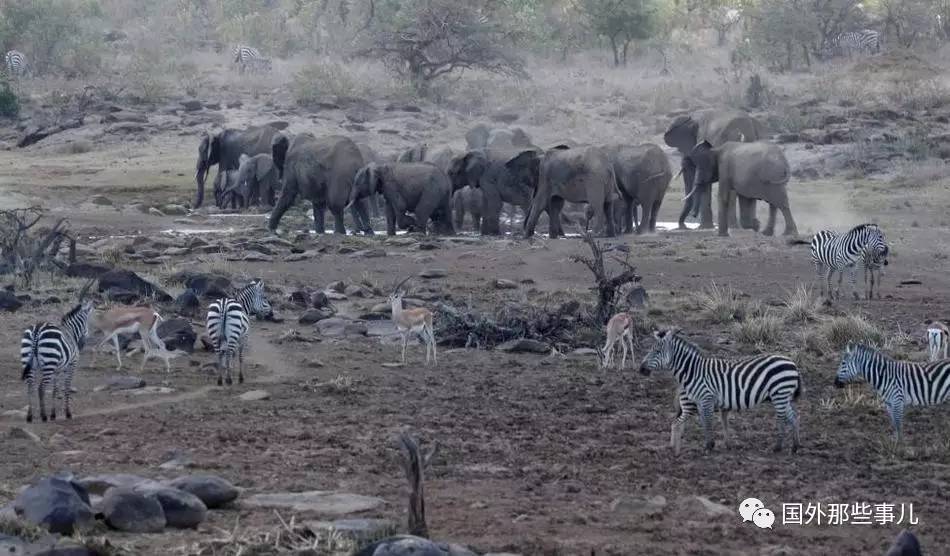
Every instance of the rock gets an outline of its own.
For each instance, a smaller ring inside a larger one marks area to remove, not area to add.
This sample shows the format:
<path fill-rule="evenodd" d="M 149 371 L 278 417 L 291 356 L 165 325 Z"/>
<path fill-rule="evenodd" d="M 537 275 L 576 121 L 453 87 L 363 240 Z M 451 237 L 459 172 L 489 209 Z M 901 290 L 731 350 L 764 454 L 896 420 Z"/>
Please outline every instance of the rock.
<path fill-rule="evenodd" d="M 396 526 L 392 521 L 385 519 L 339 519 L 341 520 L 307 522 L 303 524 L 318 538 L 324 538 L 331 534 L 340 536 L 344 539 L 351 541 L 360 546 L 369 542 L 395 534 Z"/>
<path fill-rule="evenodd" d="M 641 286 L 636 286 L 630 290 L 626 297 L 627 304 L 631 307 L 641 308 L 646 306 L 649 300 L 649 296 L 645 289 Z"/>
<path fill-rule="evenodd" d="M 419 277 L 427 279 L 432 279 L 446 277 L 448 274 L 447 270 L 443 269 L 425 269 L 419 273 Z"/>
<path fill-rule="evenodd" d="M 346 288 L 346 284 L 342 281 L 337 281 L 329 284 L 326 289 L 338 293 L 344 293 Z"/>
<path fill-rule="evenodd" d="M 93 513 L 89 503 L 89 496 L 84 488 L 72 481 L 54 477 L 48 477 L 41 479 L 21 492 L 14 501 L 13 507 L 17 516 L 29 523 L 43 527 L 54 533 L 70 535 L 75 531 L 85 529 L 93 523 Z"/>
<path fill-rule="evenodd" d="M 227 481 L 219 477 L 211 475 L 191 475 L 178 478 L 169 482 L 168 486 L 188 492 L 196 496 L 210 509 L 218 508 L 235 500 L 240 494 L 237 488 Z"/>
<path fill-rule="evenodd" d="M 561 304 L 557 312 L 560 315 L 576 315 L 581 307 L 580 303 L 576 300 L 570 300 Z"/>
<path fill-rule="evenodd" d="M 119 474 L 103 474 L 85 477 L 75 481 L 78 484 L 91 494 L 100 496 L 105 494 L 110 488 L 124 488 L 131 489 L 145 485 L 153 485 L 157 483 L 151 479 L 131 474 L 117 473 Z"/>
<path fill-rule="evenodd" d="M 157 208 L 155 207 L 150 207 L 148 210 L 147 214 L 154 216 L 160 217 L 164 217 L 166 215 Z"/>
<path fill-rule="evenodd" d="M 114 269 L 110 266 L 88 263 L 76 262 L 71 264 L 67 267 L 65 272 L 68 277 L 96 278 Z"/>
<path fill-rule="evenodd" d="M 169 394 L 175 392 L 175 388 L 156 386 L 146 386 L 146 387 L 128 391 L 128 393 L 132 395 L 139 396 L 161 394 Z"/>
<path fill-rule="evenodd" d="M 516 289 L 520 286 L 517 283 L 511 280 L 503 279 L 494 279 L 493 286 L 497 289 Z"/>
<path fill-rule="evenodd" d="M 95 205 L 102 206 L 113 206 L 113 202 L 107 197 L 103 195 L 93 195 L 89 200 L 89 202 Z"/>
<path fill-rule="evenodd" d="M 569 355 L 576 356 L 581 356 L 585 357 L 590 356 L 595 356 L 600 353 L 595 349 L 589 348 L 579 348 L 572 351 Z"/>
<path fill-rule="evenodd" d="M 157 302 L 168 302 L 172 301 L 172 297 L 156 286 L 138 276 L 135 272 L 122 269 L 113 269 L 99 276 L 98 289 L 100 293 L 104 292 L 113 287 L 122 289 L 136 293 L 143 297 L 154 297 Z"/>
<path fill-rule="evenodd" d="M 176 310 L 180 314 L 190 316 L 194 316 L 200 313 L 202 306 L 197 294 L 191 289 L 187 289 L 175 299 Z"/>
<path fill-rule="evenodd" d="M 27 412 L 24 410 L 4 410 L 0 415 L 2 417 L 7 419 L 24 420 L 26 417 Z"/>
<path fill-rule="evenodd" d="M 899 534 L 885 556 L 922 556 L 921 548 L 917 537 L 907 529 L 903 529 Z"/>
<path fill-rule="evenodd" d="M 407 535 L 397 535 L 373 543 L 362 548 L 355 556 L 477 556 L 467 548 L 455 544 L 437 543 L 424 538 Z"/>
<path fill-rule="evenodd" d="M 251 390 L 240 395 L 239 399 L 243 401 L 261 401 L 266 400 L 270 398 L 270 394 L 266 391 L 262 390 Z"/>
<path fill-rule="evenodd" d="M 203 105 L 201 101 L 194 99 L 188 99 L 181 102 L 182 107 L 187 111 L 197 111 L 202 109 Z"/>
<path fill-rule="evenodd" d="M 358 285 L 349 285 L 344 292 L 347 297 L 364 298 L 370 297 L 372 294 L 367 289 L 362 286 Z"/>
<path fill-rule="evenodd" d="M 194 348 L 197 338 L 197 334 L 189 320 L 181 318 L 173 318 L 161 321 L 157 328 L 157 334 L 164 343 L 168 351 L 180 350 L 190 354 L 194 352 Z"/>
<path fill-rule="evenodd" d="M 195 273 L 186 271 L 175 274 L 171 279 L 183 282 L 186 288 L 193 290 L 198 297 L 215 298 L 225 297 L 231 294 L 233 287 L 230 279 L 222 275 L 202 273 Z"/>
<path fill-rule="evenodd" d="M 301 324 L 314 324 L 318 322 L 333 317 L 332 313 L 319 309 L 308 309 L 299 317 L 298 322 Z"/>
<path fill-rule="evenodd" d="M 348 299 L 347 296 L 341 293 L 334 292 L 325 292 L 329 300 L 336 301 L 344 301 Z"/>
<path fill-rule="evenodd" d="M 101 503 L 101 511 L 107 524 L 117 530 L 134 533 L 159 533 L 166 527 L 166 520 L 162 506 L 155 497 L 146 495 L 129 488 L 117 487 L 107 490 Z"/>
<path fill-rule="evenodd" d="M 8 435 L 9 438 L 14 439 L 27 440 L 37 444 L 42 444 L 40 437 L 28 429 L 19 426 L 15 426 L 10 428 Z"/>
<path fill-rule="evenodd" d="M 322 292 L 314 292 L 310 297 L 310 304 L 313 308 L 317 309 L 321 309 L 330 307 L 330 301 L 326 293 Z"/>
<path fill-rule="evenodd" d="M 24 305 L 16 296 L 14 293 L 6 290 L 0 290 L 0 310 L 11 312 L 14 312 Z"/>
<path fill-rule="evenodd" d="M 367 335 L 367 329 L 365 323 L 354 321 L 339 317 L 332 317 L 317 322 L 316 326 L 320 334 L 327 337 L 339 337 L 357 335 Z"/>
<path fill-rule="evenodd" d="M 176 204 L 167 204 L 160 208 L 161 212 L 166 215 L 179 216 L 188 215 L 188 209 L 182 205 Z"/>
<path fill-rule="evenodd" d="M 135 489 L 135 491 L 147 496 L 155 498 L 161 506 L 166 522 L 166 526 L 176 528 L 195 528 L 207 518 L 207 507 L 198 497 L 188 492 L 179 489 L 163 486 L 154 486 L 150 485 Z"/>
<path fill-rule="evenodd" d="M 104 294 L 107 299 L 124 305 L 131 305 L 141 297 L 138 294 L 123 288 L 112 287 L 106 290 Z"/>
<path fill-rule="evenodd" d="M 378 258 L 387 256 L 387 252 L 383 249 L 377 248 L 362 250 L 350 254 L 349 256 L 353 258 Z"/>
<path fill-rule="evenodd" d="M 737 515 L 735 509 L 712 501 L 706 497 L 693 495 L 682 497 L 676 501 L 676 510 L 691 519 L 697 520 L 728 516 L 733 518 Z"/>
<path fill-rule="evenodd" d="M 347 515 L 377 509 L 386 502 L 380 498 L 354 494 L 329 491 L 307 491 L 294 493 L 289 492 L 257 494 L 243 499 L 242 506 L 252 508 L 270 508 L 287 509 L 300 512 L 309 511 L 324 515 Z"/>
<path fill-rule="evenodd" d="M 426 251 L 439 249 L 439 245 L 437 243 L 429 242 L 421 242 L 416 245 L 416 249 L 422 251 Z"/>
<path fill-rule="evenodd" d="M 111 378 L 105 385 L 98 386 L 94 390 L 96 392 L 106 390 L 110 391 L 123 390 L 129 390 L 146 387 L 146 383 L 144 379 L 131 376 L 119 376 Z"/>
<path fill-rule="evenodd" d="M 610 510 L 615 513 L 625 515 L 639 515 L 650 516 L 659 515 L 663 513 L 668 504 L 666 498 L 660 494 L 656 496 L 640 497 L 632 497 L 624 496 L 613 501 L 610 506 Z"/>
<path fill-rule="evenodd" d="M 545 343 L 540 341 L 524 338 L 512 340 L 498 345 L 494 349 L 508 353 L 523 353 L 546 354 L 551 353 L 551 347 Z"/>

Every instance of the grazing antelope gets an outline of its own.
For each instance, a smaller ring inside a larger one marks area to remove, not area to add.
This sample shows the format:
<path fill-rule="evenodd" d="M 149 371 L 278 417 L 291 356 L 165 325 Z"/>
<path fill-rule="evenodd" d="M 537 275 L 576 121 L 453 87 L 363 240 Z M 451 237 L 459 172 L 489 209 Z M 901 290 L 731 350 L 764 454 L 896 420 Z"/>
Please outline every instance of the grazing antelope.
<path fill-rule="evenodd" d="M 415 333 L 422 339 L 426 347 L 426 363 L 428 366 L 430 359 L 430 349 L 433 362 L 437 364 L 436 345 L 433 328 L 433 315 L 431 311 L 425 308 L 404 309 L 402 304 L 403 296 L 398 289 L 410 278 L 406 278 L 395 287 L 389 298 L 392 308 L 392 319 L 397 329 L 402 335 L 402 364 L 406 363 L 406 351 L 410 334 Z"/>
<path fill-rule="evenodd" d="M 633 324 L 633 318 L 631 314 L 627 312 L 621 312 L 614 315 L 608 322 L 605 329 L 607 338 L 605 346 L 601 349 L 602 361 L 602 368 L 607 368 L 609 367 L 618 342 L 622 351 L 622 357 L 619 369 L 623 369 L 629 352 L 632 360 L 635 357 L 634 352 L 632 326 Z"/>
<path fill-rule="evenodd" d="M 943 323 L 939 321 L 933 321 L 928 326 L 928 338 L 930 362 L 948 358 L 948 346 L 950 346 L 950 329 Z"/>
<path fill-rule="evenodd" d="M 103 311 L 96 315 L 93 326 L 104 334 L 104 338 L 96 346 L 93 353 L 108 342 L 112 340 L 116 350 L 116 355 L 118 363 L 117 370 L 121 370 L 122 365 L 118 335 L 123 334 L 129 334 L 138 333 L 142 341 L 143 359 L 142 370 L 150 356 L 162 357 L 157 353 L 150 355 L 153 350 L 165 351 L 165 344 L 157 335 L 157 326 L 162 317 L 153 309 L 149 307 L 138 307 L 120 306 Z M 171 371 L 166 357 L 167 372 Z"/>

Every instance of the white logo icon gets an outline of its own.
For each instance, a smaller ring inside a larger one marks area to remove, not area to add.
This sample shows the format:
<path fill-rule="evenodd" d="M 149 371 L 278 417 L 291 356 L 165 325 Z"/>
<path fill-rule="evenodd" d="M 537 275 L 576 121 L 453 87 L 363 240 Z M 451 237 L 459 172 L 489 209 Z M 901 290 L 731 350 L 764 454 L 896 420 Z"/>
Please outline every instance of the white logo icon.
<path fill-rule="evenodd" d="M 752 522 L 758 527 L 771 529 L 775 519 L 774 513 L 770 510 L 765 508 L 760 508 L 754 512 Z"/>
<path fill-rule="evenodd" d="M 754 515 L 757 510 L 764 508 L 764 504 L 757 498 L 748 498 L 743 500 L 739 507 L 739 515 L 743 518 L 743 522 L 753 521 Z"/>

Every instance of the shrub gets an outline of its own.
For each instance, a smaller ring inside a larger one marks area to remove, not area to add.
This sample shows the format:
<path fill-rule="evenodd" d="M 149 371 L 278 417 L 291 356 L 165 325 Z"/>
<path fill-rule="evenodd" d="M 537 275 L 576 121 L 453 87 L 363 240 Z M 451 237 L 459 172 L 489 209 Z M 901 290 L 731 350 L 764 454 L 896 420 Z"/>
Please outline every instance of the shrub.
<path fill-rule="evenodd" d="M 701 307 L 712 321 L 718 323 L 729 323 L 744 320 L 746 311 L 746 304 L 739 300 L 735 291 L 730 286 L 722 286 L 712 283 L 706 290 L 697 296 L 697 300 Z"/>
<path fill-rule="evenodd" d="M 786 319 L 791 322 L 806 322 L 815 320 L 820 305 L 819 301 L 806 286 L 801 284 L 793 291 L 788 293 L 784 302 L 786 310 Z"/>
<path fill-rule="evenodd" d="M 311 104 L 327 96 L 359 96 L 360 88 L 359 84 L 345 66 L 339 63 L 326 60 L 309 64 L 294 75 L 291 90 L 298 104 L 305 105 Z"/>
<path fill-rule="evenodd" d="M 760 347 L 766 347 L 776 345 L 780 340 L 782 333 L 782 322 L 776 315 L 767 314 L 750 318 L 736 325 L 735 335 L 738 341 L 744 344 Z"/>
<path fill-rule="evenodd" d="M 9 83 L 4 81 L 5 82 L 0 83 L 0 116 L 13 118 L 19 114 L 20 106 L 18 97 L 11 87 Z"/>
<path fill-rule="evenodd" d="M 840 350 L 844 348 L 850 343 L 882 346 L 884 341 L 884 335 L 878 327 L 860 315 L 849 315 L 842 317 L 833 317 L 822 324 L 822 333 L 833 349 Z"/>

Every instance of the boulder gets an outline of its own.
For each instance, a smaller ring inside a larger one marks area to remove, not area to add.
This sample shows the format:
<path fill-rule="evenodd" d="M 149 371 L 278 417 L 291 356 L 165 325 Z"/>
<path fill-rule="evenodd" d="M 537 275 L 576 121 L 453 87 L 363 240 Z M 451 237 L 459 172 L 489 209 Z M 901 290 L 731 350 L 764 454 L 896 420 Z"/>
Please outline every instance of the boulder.
<path fill-rule="evenodd" d="M 138 492 L 155 498 L 161 506 L 166 520 L 166 526 L 176 528 L 195 528 L 207 518 L 207 507 L 198 497 L 188 492 L 179 489 L 163 486 L 146 485 L 134 489 Z"/>
<path fill-rule="evenodd" d="M 494 279 L 493 285 L 495 289 L 516 289 L 519 287 L 517 283 L 511 280 L 505 279 Z"/>
<path fill-rule="evenodd" d="M 20 308 L 23 304 L 16 296 L 14 293 L 6 290 L 0 290 L 0 310 L 10 312 L 14 312 Z"/>
<path fill-rule="evenodd" d="M 318 309 L 329 308 L 331 305 L 330 300 L 326 293 L 317 291 L 313 293 L 310 297 L 310 303 L 313 308 Z"/>
<path fill-rule="evenodd" d="M 189 99 L 181 101 L 180 105 L 187 111 L 197 111 L 203 109 L 203 104 L 200 100 L 194 99 Z"/>
<path fill-rule="evenodd" d="M 175 299 L 176 309 L 179 314 L 190 316 L 194 316 L 200 313 L 202 306 L 197 294 L 191 289 L 187 289 Z"/>
<path fill-rule="evenodd" d="M 169 482 L 168 486 L 188 492 L 196 496 L 210 509 L 218 508 L 235 500 L 240 494 L 237 488 L 227 481 L 219 477 L 211 475 L 191 475 L 178 478 Z"/>
<path fill-rule="evenodd" d="M 334 315 L 330 312 L 319 309 L 307 309 L 299 318 L 299 324 L 314 324 L 326 319 L 330 318 Z"/>
<path fill-rule="evenodd" d="M 376 509 L 384 505 L 385 501 L 380 498 L 355 494 L 330 491 L 307 491 L 303 492 L 285 492 L 256 494 L 242 500 L 242 506 L 252 508 L 269 508 L 286 509 L 298 512 L 312 512 L 323 515 L 347 515 Z"/>
<path fill-rule="evenodd" d="M 885 556 L 922 556 L 922 551 L 918 539 L 913 533 L 905 529 L 900 532 L 892 545 L 889 549 Z"/>
<path fill-rule="evenodd" d="M 89 202 L 95 205 L 102 206 L 113 206 L 114 204 L 111 199 L 103 195 L 93 195 L 89 200 Z"/>
<path fill-rule="evenodd" d="M 107 525 L 117 530 L 134 533 L 159 533 L 166 527 L 166 520 L 162 506 L 156 498 L 125 487 L 118 487 L 107 490 L 101 503 L 101 512 Z"/>
<path fill-rule="evenodd" d="M 397 535 L 369 544 L 354 554 L 354 556 L 477 556 L 470 550 L 457 544 L 438 543 L 419 537 L 408 535 Z"/>
<path fill-rule="evenodd" d="M 426 279 L 431 279 L 447 277 L 448 273 L 446 269 L 436 269 L 425 269 L 419 273 L 419 277 Z"/>
<path fill-rule="evenodd" d="M 143 279 L 134 272 L 123 269 L 113 269 L 99 276 L 98 289 L 99 292 L 105 292 L 112 288 L 117 288 L 136 293 L 141 296 L 146 297 L 154 297 L 157 302 L 167 302 L 172 301 L 172 297 L 158 287 Z"/>
<path fill-rule="evenodd" d="M 108 300 L 125 305 L 130 305 L 137 301 L 140 297 L 140 295 L 134 292 L 118 287 L 110 287 L 105 291 L 104 295 Z"/>
<path fill-rule="evenodd" d="M 166 204 L 159 208 L 166 215 L 179 216 L 188 215 L 188 210 L 185 206 L 177 204 Z"/>
<path fill-rule="evenodd" d="M 146 381 L 140 378 L 131 376 L 118 376 L 112 378 L 105 384 L 94 389 L 96 391 L 101 391 L 105 390 L 109 391 L 128 390 L 146 387 Z"/>
<path fill-rule="evenodd" d="M 189 320 L 181 318 L 173 318 L 161 321 L 157 328 L 157 333 L 159 337 L 165 343 L 167 351 L 173 351 L 177 349 L 189 353 L 193 353 L 195 344 L 197 339 L 197 334 Z"/>
<path fill-rule="evenodd" d="M 306 522 L 305 526 L 318 538 L 322 538 L 332 534 L 354 542 L 357 546 L 395 534 L 396 526 L 392 521 L 385 519 L 338 519 L 340 520 Z"/>
<path fill-rule="evenodd" d="M 494 349 L 508 353 L 522 353 L 547 354 L 551 352 L 551 347 L 546 343 L 540 341 L 524 338 L 512 340 L 498 345 Z"/>
<path fill-rule="evenodd" d="M 126 488 L 130 489 L 156 483 L 151 479 L 131 474 L 118 473 L 116 474 L 102 474 L 85 477 L 75 481 L 79 485 L 89 493 L 100 496 L 106 493 L 109 489 L 116 488 Z"/>
<path fill-rule="evenodd" d="M 244 393 L 238 396 L 240 400 L 245 401 L 261 401 L 269 399 L 270 395 L 267 391 L 263 390 L 252 390 Z"/>
<path fill-rule="evenodd" d="M 355 335 L 366 335 L 367 329 L 366 324 L 359 321 L 353 321 L 339 317 L 333 317 L 319 321 L 316 325 L 320 334 L 327 337 L 339 337 Z"/>
<path fill-rule="evenodd" d="M 230 295 L 234 288 L 229 278 L 221 275 L 202 273 L 196 273 L 185 271 L 172 276 L 174 280 L 182 281 L 186 288 L 193 290 L 200 297 L 216 299 Z"/>
<path fill-rule="evenodd" d="M 49 477 L 41 479 L 21 492 L 14 501 L 13 508 L 17 516 L 29 523 L 43 527 L 54 533 L 70 535 L 75 531 L 87 528 L 93 521 L 93 514 L 86 489 L 72 481 L 55 477 Z"/>
<path fill-rule="evenodd" d="M 114 269 L 110 266 L 83 262 L 77 262 L 71 264 L 67 267 L 65 272 L 67 276 L 71 277 L 92 278 L 96 278 Z"/>

